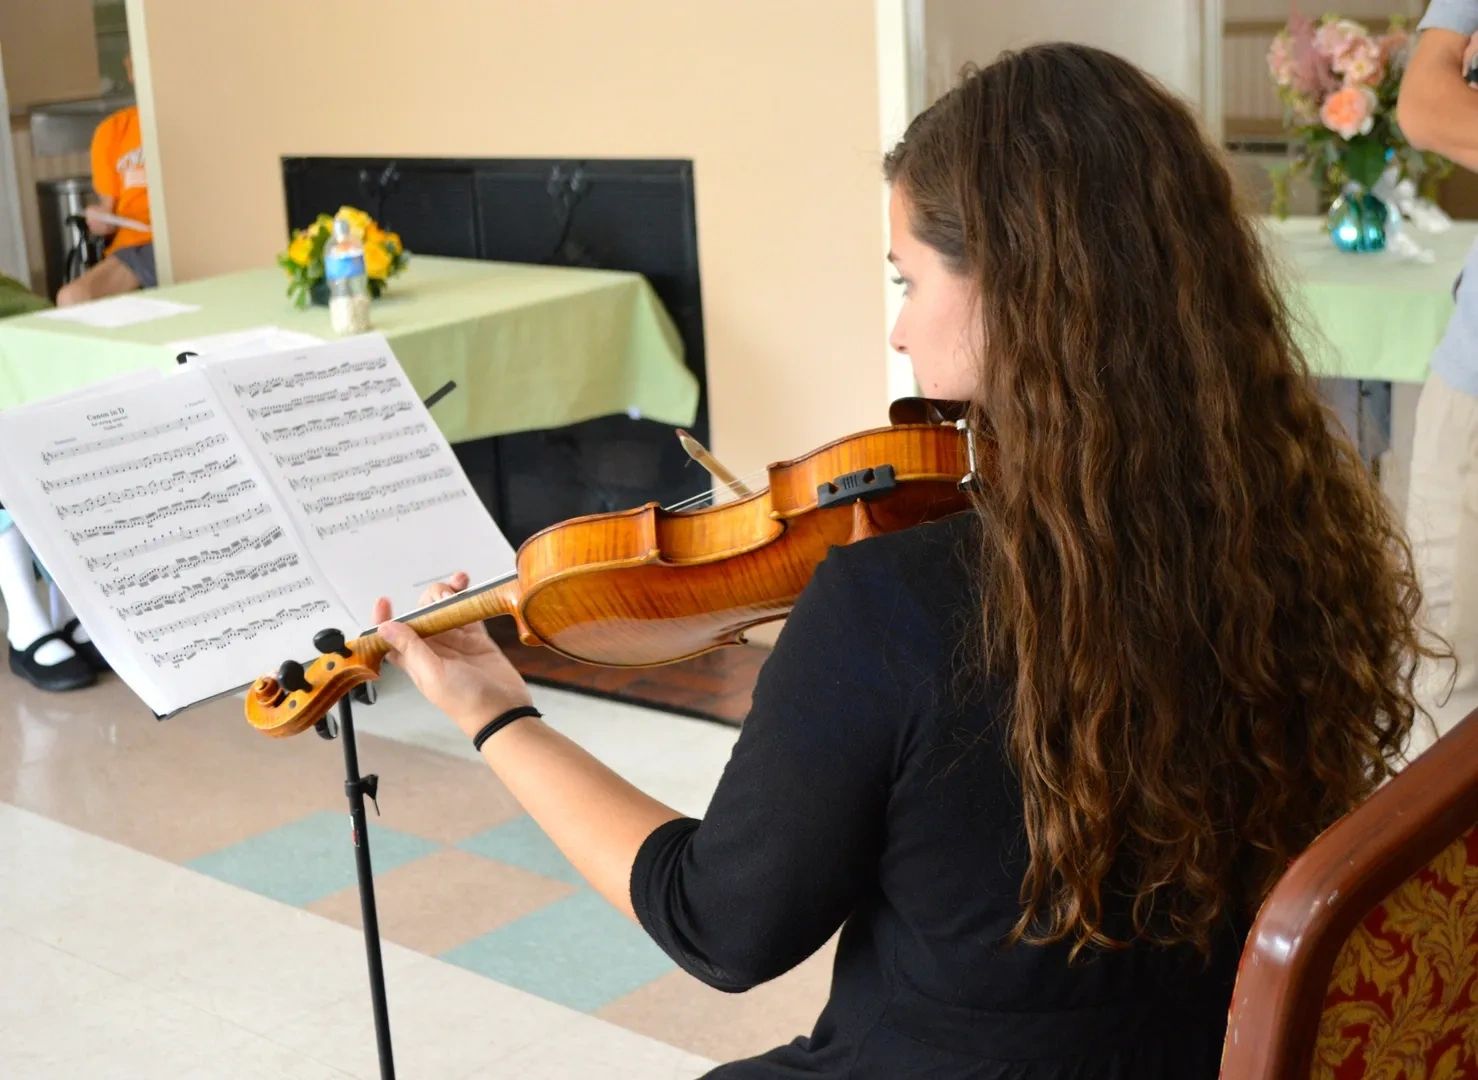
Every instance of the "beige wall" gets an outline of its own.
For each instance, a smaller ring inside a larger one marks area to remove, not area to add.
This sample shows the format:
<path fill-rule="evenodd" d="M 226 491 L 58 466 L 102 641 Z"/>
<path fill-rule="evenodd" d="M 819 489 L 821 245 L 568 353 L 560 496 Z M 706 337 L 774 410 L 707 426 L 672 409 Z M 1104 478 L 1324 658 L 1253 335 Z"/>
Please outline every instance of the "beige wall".
<path fill-rule="evenodd" d="M 878 85 L 874 6 L 861 0 L 747 0 L 743 4 L 648 0 L 612 4 L 565 0 L 316 0 L 256 0 L 248 5 L 205 5 L 192 0 L 140 0 L 129 8 L 137 67 L 148 51 L 139 91 L 158 146 L 150 181 L 163 191 L 164 234 L 175 280 L 268 263 L 284 243 L 285 217 L 278 157 L 285 154 L 682 157 L 693 158 L 715 452 L 741 472 L 802 452 L 833 435 L 886 422 L 884 232 L 880 210 Z M 326 46 L 337 38 L 358 68 L 350 75 L 325 64 Z"/>
<path fill-rule="evenodd" d="M 36 103 L 92 97 L 98 93 L 100 85 L 92 0 L 0 0 L 0 42 L 6 54 L 5 78 L 10 110 L 21 111 Z"/>

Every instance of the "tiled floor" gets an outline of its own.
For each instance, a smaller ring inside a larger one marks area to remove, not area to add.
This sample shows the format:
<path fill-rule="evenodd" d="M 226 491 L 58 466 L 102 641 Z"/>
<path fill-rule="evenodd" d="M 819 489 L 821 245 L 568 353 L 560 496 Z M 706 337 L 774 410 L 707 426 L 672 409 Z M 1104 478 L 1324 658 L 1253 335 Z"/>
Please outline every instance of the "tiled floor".
<path fill-rule="evenodd" d="M 0 672 L 0 1077 L 150 1076 L 377 1076 L 340 746 L 314 737 L 268 740 L 244 726 L 238 701 L 219 702 L 160 725 L 114 677 L 72 695 L 43 695 Z M 404 1076 L 681 1077 L 700 1075 L 715 1061 L 747 1056 L 808 1031 L 825 996 L 830 947 L 775 983 L 738 998 L 710 990 L 681 972 L 643 934 L 590 891 L 477 758 L 464 737 L 392 672 L 375 707 L 356 711 L 362 770 L 380 774 L 379 817 L 371 810 L 370 836 L 397 1063 Z M 732 728 L 538 686 L 534 697 L 552 722 L 652 794 L 687 813 L 702 814 L 737 734 Z"/>
<path fill-rule="evenodd" d="M 6 1077 L 372 1077 L 378 1074 L 367 1002 L 361 937 L 354 930 L 13 807 L 0 807 L 0 862 L 26 870 L 0 878 L 0 1060 Z M 704 1058 L 393 944 L 385 945 L 384 959 L 398 1070 L 407 1077 L 691 1077 L 710 1066 Z"/>
<path fill-rule="evenodd" d="M 237 700 L 222 702 L 159 725 L 115 678 L 73 695 L 43 695 L 0 672 L 0 1077 L 328 1077 L 377 1075 L 339 747 L 311 736 L 271 741 L 245 727 Z M 391 673 L 376 707 L 357 711 L 362 768 L 381 775 L 379 810 L 369 826 L 397 1060 L 404 1077 L 652 1078 L 696 1076 L 716 1061 L 744 1057 L 808 1030 L 824 998 L 832 950 L 828 947 L 780 980 L 740 996 L 723 995 L 692 980 L 589 890 L 476 757 L 465 737 Z M 737 734 L 732 728 L 538 686 L 534 696 L 550 721 L 641 787 L 684 813 L 703 813 Z M 1438 710 L 1447 725 L 1478 704 L 1472 693 Z"/>
<path fill-rule="evenodd" d="M 584 665 L 558 655 L 546 648 L 521 646 L 511 621 L 504 619 L 489 624 L 495 636 L 526 679 L 552 686 L 571 688 L 616 700 L 739 726 L 749 709 L 755 681 L 768 650 L 760 648 L 721 648 L 680 663 L 654 668 L 606 668 Z"/>

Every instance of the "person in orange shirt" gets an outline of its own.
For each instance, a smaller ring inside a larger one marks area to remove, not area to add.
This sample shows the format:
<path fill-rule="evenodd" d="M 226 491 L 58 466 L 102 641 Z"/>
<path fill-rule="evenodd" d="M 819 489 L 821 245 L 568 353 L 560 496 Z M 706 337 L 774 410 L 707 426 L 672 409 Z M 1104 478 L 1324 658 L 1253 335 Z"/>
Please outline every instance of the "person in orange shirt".
<path fill-rule="evenodd" d="M 59 307 L 157 285 L 145 164 L 143 156 L 138 108 L 132 105 L 110 115 L 96 128 L 91 149 L 93 183 L 99 202 L 87 208 L 88 228 L 97 236 L 111 236 L 104 259 L 61 288 L 55 301 Z M 144 227 L 120 226 L 101 219 L 99 212 L 129 219 Z M 130 83 L 132 79 L 131 59 L 124 59 Z"/>

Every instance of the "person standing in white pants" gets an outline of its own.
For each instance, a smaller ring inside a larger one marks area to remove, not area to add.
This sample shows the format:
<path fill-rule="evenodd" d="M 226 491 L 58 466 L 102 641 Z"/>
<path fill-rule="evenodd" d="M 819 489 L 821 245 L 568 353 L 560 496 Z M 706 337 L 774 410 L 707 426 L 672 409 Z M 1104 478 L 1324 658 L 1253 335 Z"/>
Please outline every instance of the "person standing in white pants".
<path fill-rule="evenodd" d="M 1478 392 L 1469 392 L 1452 385 L 1435 369 L 1424 387 L 1418 403 L 1407 522 L 1432 627 L 1446 639 L 1458 663 L 1453 688 L 1462 691 L 1478 685 Z M 1478 278 L 1478 265 L 1471 272 Z"/>
<path fill-rule="evenodd" d="M 1457 664 L 1453 689 L 1478 687 L 1478 247 L 1471 251 L 1454 291 L 1456 307 L 1442 341 L 1431 359 L 1431 374 L 1421 393 L 1417 409 L 1407 523 L 1426 600 L 1429 625 L 1449 642 Z M 1478 172 L 1478 88 L 1467 83 L 1466 74 L 1478 55 L 1478 0 L 1433 0 L 1419 26 L 1420 35 L 1401 87 L 1397 116 L 1403 133 L 1414 146 L 1439 152 L 1465 168 Z M 1442 671 L 1441 684 L 1453 673 Z"/>

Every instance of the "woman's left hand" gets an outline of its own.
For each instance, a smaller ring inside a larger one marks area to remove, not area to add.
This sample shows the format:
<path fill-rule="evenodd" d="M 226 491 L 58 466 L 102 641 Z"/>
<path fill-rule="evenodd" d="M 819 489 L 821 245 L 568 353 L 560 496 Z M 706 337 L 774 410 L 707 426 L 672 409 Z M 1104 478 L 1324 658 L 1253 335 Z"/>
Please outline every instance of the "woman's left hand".
<path fill-rule="evenodd" d="M 376 601 L 373 617 L 379 633 L 392 648 L 386 658 L 405 670 L 425 697 L 454 720 L 470 738 L 489 721 L 509 708 L 532 703 L 527 685 L 479 621 L 474 623 L 424 639 L 404 624 L 392 621 L 390 600 L 382 597 Z M 424 606 L 452 595 L 467 587 L 468 575 L 458 571 L 449 582 L 434 584 L 424 592 L 419 603 Z"/>

